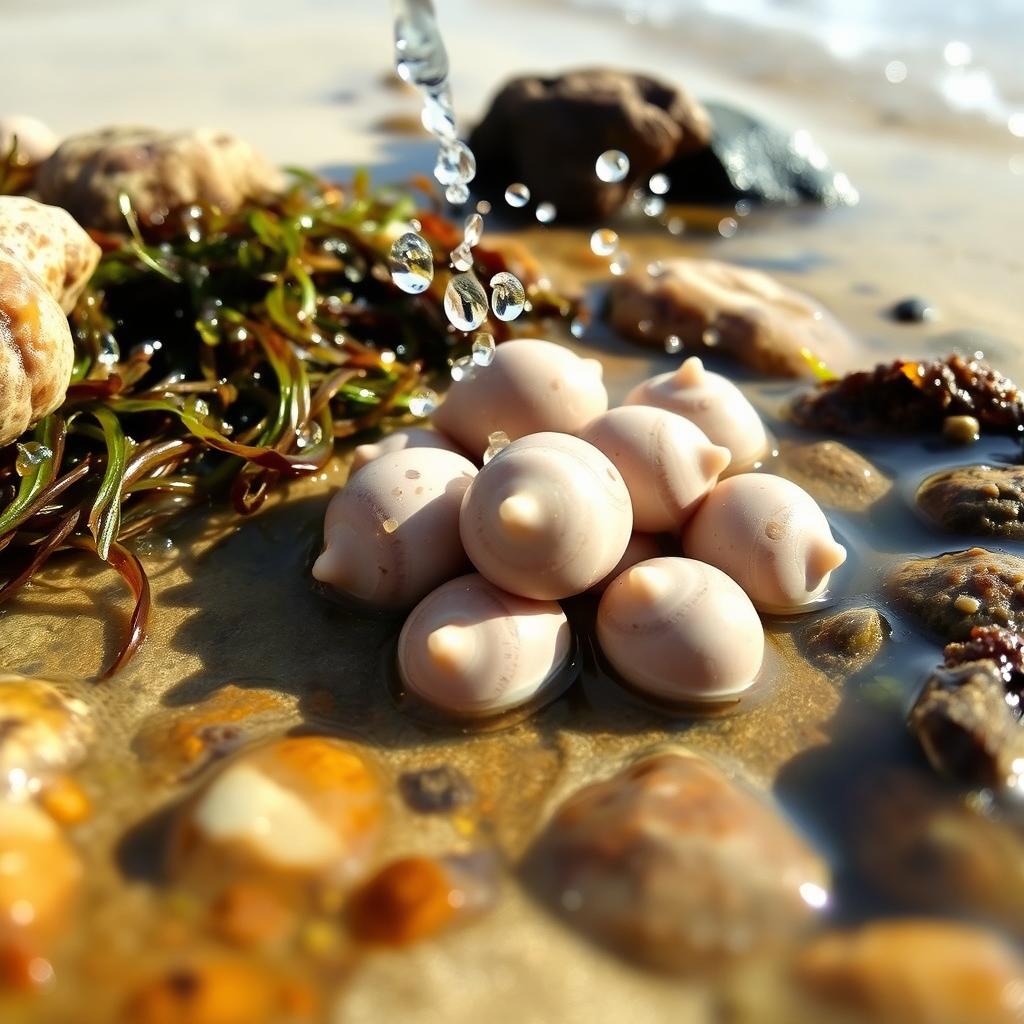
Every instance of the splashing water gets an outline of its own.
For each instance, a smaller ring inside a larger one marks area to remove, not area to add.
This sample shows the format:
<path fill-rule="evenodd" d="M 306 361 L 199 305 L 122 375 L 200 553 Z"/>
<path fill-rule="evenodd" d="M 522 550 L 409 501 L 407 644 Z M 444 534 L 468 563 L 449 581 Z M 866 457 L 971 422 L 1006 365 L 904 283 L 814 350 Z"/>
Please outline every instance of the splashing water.
<path fill-rule="evenodd" d="M 461 271 L 466 271 L 471 269 L 473 265 L 473 255 L 470 247 L 466 242 L 462 242 L 456 248 L 451 251 L 450 256 L 451 261 L 456 270 Z"/>
<path fill-rule="evenodd" d="M 407 232 L 399 237 L 393 244 L 390 252 L 389 267 L 392 279 L 401 290 L 410 294 L 420 294 L 428 288 L 434 276 L 433 256 L 431 249 L 425 239 L 415 232 Z"/>
<path fill-rule="evenodd" d="M 513 183 L 507 187 L 504 194 L 505 202 L 510 206 L 514 208 L 523 208 L 530 200 L 530 190 L 525 184 L 519 183 Z"/>
<path fill-rule="evenodd" d="M 549 202 L 542 202 L 537 207 L 535 213 L 536 219 L 541 223 L 550 223 L 554 221 L 557 214 L 557 210 L 554 204 Z"/>
<path fill-rule="evenodd" d="M 473 247 L 479 244 L 482 237 L 484 224 L 483 218 L 479 212 L 475 212 L 467 216 L 464 227 L 464 242 L 466 246 Z"/>
<path fill-rule="evenodd" d="M 472 347 L 472 360 L 477 366 L 484 367 L 489 366 L 493 361 L 495 353 L 495 342 L 493 336 L 486 332 L 480 332 L 474 336 Z"/>
<path fill-rule="evenodd" d="M 475 330 L 486 319 L 488 306 L 487 297 L 480 283 L 473 273 L 459 273 L 451 279 L 447 287 L 444 298 L 444 307 L 449 320 L 458 330 L 465 331 Z"/>
<path fill-rule="evenodd" d="M 670 180 L 664 173 L 656 173 L 649 179 L 648 186 L 651 192 L 657 195 L 665 195 L 671 186 Z"/>
<path fill-rule="evenodd" d="M 488 435 L 488 446 L 484 453 L 482 461 L 485 466 L 488 463 L 498 454 L 511 443 L 510 439 L 506 433 L 502 431 L 495 431 Z"/>
<path fill-rule="evenodd" d="M 490 280 L 491 294 L 491 307 L 494 314 L 501 321 L 512 321 L 522 313 L 526 302 L 526 295 L 524 287 L 518 278 L 510 272 L 503 271 L 494 275 Z"/>
<path fill-rule="evenodd" d="M 411 414 L 416 417 L 426 417 L 432 414 L 438 406 L 438 396 L 432 389 L 423 387 L 418 389 L 411 394 L 408 401 L 408 407 Z"/>
<path fill-rule="evenodd" d="M 590 243 L 591 250 L 595 255 L 604 256 L 611 256 L 616 250 L 619 243 L 619 238 L 616 232 L 608 228 L 602 228 L 594 231 L 591 236 Z"/>
<path fill-rule="evenodd" d="M 629 173 L 630 163 L 628 156 L 620 150 L 608 150 L 600 154 L 596 161 L 595 168 L 598 178 L 607 183 L 617 183 L 623 181 Z"/>

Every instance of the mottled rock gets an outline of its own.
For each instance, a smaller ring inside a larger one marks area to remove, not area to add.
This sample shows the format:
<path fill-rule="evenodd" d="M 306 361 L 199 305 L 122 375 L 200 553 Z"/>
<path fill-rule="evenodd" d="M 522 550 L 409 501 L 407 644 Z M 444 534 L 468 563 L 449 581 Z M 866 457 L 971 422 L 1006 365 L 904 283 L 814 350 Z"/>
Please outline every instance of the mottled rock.
<path fill-rule="evenodd" d="M 795 958 L 794 979 L 833 1013 L 847 1012 L 856 1019 L 881 1024 L 1008 1024 L 1021 1021 L 1024 963 L 1017 952 L 992 932 L 954 922 L 908 919 L 874 922 L 855 931 L 826 934 L 814 940 Z"/>
<path fill-rule="evenodd" d="M 954 533 L 997 536 L 1014 539 L 1024 538 L 1024 467 L 976 465 L 959 467 L 938 473 L 926 480 L 917 493 L 917 502 L 922 511 L 940 527 Z"/>
<path fill-rule="evenodd" d="M 633 341 L 661 348 L 669 335 L 678 336 L 687 352 L 718 351 L 759 372 L 780 377 L 811 377 L 818 362 L 840 368 L 848 364 L 854 345 L 849 333 L 813 299 L 755 270 L 713 260 L 682 258 L 664 261 L 657 276 L 641 270 L 615 279 L 611 287 L 607 315 L 612 327 Z"/>
<path fill-rule="evenodd" d="M 84 227 L 118 231 L 125 227 L 119 204 L 119 193 L 126 192 L 138 217 L 144 224 L 161 222 L 170 211 L 195 203 L 231 213 L 246 201 L 282 190 L 283 176 L 247 143 L 226 131 L 199 129 L 177 133 L 142 127 L 111 127 L 67 138 L 39 168 L 35 185 L 42 201 L 66 208 Z"/>
<path fill-rule="evenodd" d="M 74 346 L 67 318 L 42 281 L 20 261 L 0 250 L 0 447 L 15 440 L 31 425 L 57 408 L 64 399 L 70 380 L 74 356 Z"/>
<path fill-rule="evenodd" d="M 825 670 L 836 675 L 848 676 L 860 671 L 876 658 L 891 631 L 890 626 L 875 608 L 854 608 L 830 615 L 811 623 L 804 633 L 804 642 L 808 656 Z"/>
<path fill-rule="evenodd" d="M 406 804 L 414 811 L 426 814 L 447 813 L 474 801 L 474 790 L 468 779 L 458 770 L 446 764 L 417 771 L 403 773 L 398 780 L 399 791 Z"/>
<path fill-rule="evenodd" d="M 975 547 L 970 549 L 929 558 L 907 560 L 892 573 L 887 582 L 888 592 L 899 607 L 914 617 L 920 624 L 946 641 L 967 639 L 974 627 L 996 625 L 1020 632 L 1024 627 L 1024 557 Z"/>
<path fill-rule="evenodd" d="M 559 220 L 581 220 L 608 216 L 621 206 L 635 184 L 644 180 L 677 154 L 706 146 L 711 130 L 704 107 L 683 91 L 645 75 L 601 69 L 581 69 L 550 77 L 528 76 L 512 79 L 499 92 L 469 141 L 479 165 L 474 186 L 499 199 L 510 182 L 526 183 L 536 201 L 554 202 Z M 606 150 L 623 150 L 630 160 L 630 170 L 622 182 L 602 182 L 595 173 L 596 158 Z"/>
<path fill-rule="evenodd" d="M 67 314 L 72 310 L 98 264 L 101 253 L 100 248 L 66 210 L 40 203 L 23 196 L 0 196 L 0 249 L 19 260 L 35 273 Z"/>
<path fill-rule="evenodd" d="M 776 472 L 800 485 L 821 504 L 846 511 L 864 511 L 891 491 L 892 481 L 869 461 L 840 442 L 822 441 L 802 444 L 787 444 L 782 447 L 780 460 L 775 467 Z"/>
<path fill-rule="evenodd" d="M 84 702 L 64 695 L 52 684 L 43 680 L 11 675 L 0 675 L 0 792 L 33 789 L 42 781 L 77 765 L 84 757 L 93 734 L 93 728 Z"/>
<path fill-rule="evenodd" d="M 349 881 L 361 871 L 376 845 L 384 813 L 384 801 L 377 775 L 354 746 L 332 738 L 304 736 L 277 740 L 248 751 L 229 761 L 179 814 L 172 843 L 171 866 L 173 873 L 200 879 L 219 876 L 266 876 L 271 878 L 318 879 L 339 883 Z"/>
<path fill-rule="evenodd" d="M 809 200 L 830 207 L 857 204 L 859 196 L 846 175 L 831 166 L 827 156 L 804 128 L 793 132 L 723 103 L 707 103 L 712 125 L 710 144 L 704 148 L 681 155 L 664 169 L 672 184 L 668 195 L 673 201 L 685 203 L 727 203 L 742 199 L 763 203 L 792 205 Z"/>
<path fill-rule="evenodd" d="M 651 966 L 673 971 L 705 968 L 788 939 L 805 925 L 827 898 L 828 876 L 823 864 L 778 814 L 701 758 L 677 753 L 665 753 L 644 759 L 604 781 L 589 785 L 567 800 L 555 814 L 534 847 L 527 864 L 528 876 L 542 896 L 572 924 L 623 954 Z"/>
<path fill-rule="evenodd" d="M 793 415 L 801 425 L 828 433 L 851 434 L 906 434 L 939 432 L 948 416 L 972 416 L 988 431 L 1016 435 L 1024 428 L 1024 399 L 1016 384 L 983 361 L 954 354 L 942 360 L 915 361 L 901 360 L 878 365 L 872 370 L 852 372 L 839 379 L 825 381 L 793 403 Z"/>

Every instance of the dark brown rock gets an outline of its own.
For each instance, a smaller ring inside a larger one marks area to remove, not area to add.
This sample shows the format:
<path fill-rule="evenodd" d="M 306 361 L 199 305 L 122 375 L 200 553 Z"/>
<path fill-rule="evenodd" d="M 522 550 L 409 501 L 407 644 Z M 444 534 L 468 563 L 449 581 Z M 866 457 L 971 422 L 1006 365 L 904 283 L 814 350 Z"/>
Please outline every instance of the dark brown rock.
<path fill-rule="evenodd" d="M 805 645 L 808 656 L 823 669 L 835 675 L 851 675 L 867 666 L 878 654 L 891 631 L 889 625 L 875 608 L 854 608 L 828 616 L 812 623 L 805 632 Z"/>
<path fill-rule="evenodd" d="M 487 195 L 500 198 L 509 184 L 520 181 L 528 186 L 535 202 L 547 201 L 555 204 L 560 221 L 606 217 L 620 207 L 637 181 L 645 180 L 677 154 L 704 147 L 710 138 L 710 123 L 702 106 L 683 91 L 645 75 L 601 69 L 581 69 L 550 77 L 526 76 L 513 79 L 501 89 L 469 140 L 479 166 L 475 186 Z M 595 174 L 596 159 L 605 150 L 621 150 L 629 157 L 630 169 L 624 181 L 604 183 Z"/>
<path fill-rule="evenodd" d="M 953 468 L 930 477 L 918 490 L 917 501 L 922 511 L 939 526 L 953 533 L 997 536 L 1014 539 L 1024 538 L 1024 467 L 975 465 Z"/>
<path fill-rule="evenodd" d="M 891 481 L 866 459 L 836 440 L 812 443 L 784 445 L 775 471 L 800 485 L 821 504 L 846 511 L 863 511 L 885 496 L 891 489 Z"/>
<path fill-rule="evenodd" d="M 607 316 L 614 329 L 634 341 L 662 348 L 668 335 L 678 336 L 687 352 L 718 351 L 763 374 L 784 377 L 811 377 L 818 361 L 836 369 L 847 365 L 854 345 L 846 330 L 813 299 L 756 270 L 705 259 L 678 259 L 663 261 L 656 276 L 642 270 L 616 279 L 611 286 Z"/>
<path fill-rule="evenodd" d="M 398 789 L 405 803 L 413 810 L 424 814 L 447 813 L 472 802 L 475 797 L 472 785 L 462 773 L 448 765 L 440 765 L 435 767 L 404 773 L 398 778 Z"/>
<path fill-rule="evenodd" d="M 908 560 L 890 575 L 886 587 L 897 605 L 946 642 L 969 639 L 973 628 L 979 626 L 999 626 L 1018 632 L 1024 630 L 1024 557 L 975 547 L 967 550 L 929 558 Z"/>
<path fill-rule="evenodd" d="M 534 847 L 527 864 L 528 877 L 546 901 L 578 928 L 627 956 L 651 966 L 673 971 L 707 968 L 785 940 L 805 926 L 826 897 L 827 872 L 820 860 L 777 813 L 705 760 L 680 753 L 664 753 L 644 759 L 608 779 L 582 788 L 561 806 Z"/>

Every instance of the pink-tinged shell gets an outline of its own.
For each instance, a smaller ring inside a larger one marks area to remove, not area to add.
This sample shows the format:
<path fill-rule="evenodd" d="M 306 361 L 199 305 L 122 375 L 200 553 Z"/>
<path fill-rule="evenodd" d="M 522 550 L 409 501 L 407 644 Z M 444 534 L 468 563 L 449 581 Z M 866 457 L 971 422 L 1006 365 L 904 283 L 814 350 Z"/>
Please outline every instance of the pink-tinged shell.
<path fill-rule="evenodd" d="M 626 570 L 609 585 L 598 608 L 597 633 L 602 653 L 625 681 L 653 697 L 671 700 L 713 700 L 737 693 L 749 687 L 760 670 L 764 654 L 764 629 L 750 600 L 733 580 L 715 567 L 688 558 L 662 557 L 641 562 Z"/>
<path fill-rule="evenodd" d="M 63 402 L 70 380 L 74 357 L 74 346 L 67 318 L 39 278 L 20 261 L 0 250 L 0 446 L 15 440 L 36 421 L 52 412 Z"/>
<path fill-rule="evenodd" d="M 687 556 L 708 562 L 730 575 L 743 588 L 760 611 L 784 612 L 800 609 L 824 593 L 832 571 L 844 563 L 847 551 L 835 541 L 823 512 L 809 494 L 792 482 L 774 475 L 747 473 L 719 482 L 683 532 L 683 551 Z"/>
<path fill-rule="evenodd" d="M 361 468 L 382 455 L 408 449 L 441 449 L 465 455 L 454 442 L 438 431 L 416 427 L 407 427 L 388 434 L 377 441 L 361 444 L 355 447 L 350 472 L 354 474 Z"/>
<path fill-rule="evenodd" d="M 533 433 L 551 431 L 577 434 L 590 420 L 608 409 L 608 396 L 602 380 L 602 367 L 597 359 L 582 359 L 568 348 L 544 340 L 518 339 L 498 345 L 491 364 L 452 384 L 443 402 L 433 416 L 434 424 L 476 458 L 480 458 L 488 446 L 488 435 L 501 431 L 513 440 Z"/>
<path fill-rule="evenodd" d="M 607 575 L 625 551 L 632 531 L 632 513 L 629 494 L 621 475 L 603 454 L 587 442 L 568 435 L 545 432 L 524 437 L 508 445 L 481 470 L 467 492 L 459 522 L 466 553 L 480 573 L 501 589 L 539 600 L 557 600 L 584 591 Z"/>
<path fill-rule="evenodd" d="M 430 704 L 458 715 L 478 715 L 499 712 L 527 703 L 567 664 L 571 651 L 571 631 L 565 615 L 557 603 L 527 599 L 503 591 L 479 575 L 473 573 L 448 582 L 424 598 L 409 615 L 398 641 L 399 674 L 406 689 Z"/>
<path fill-rule="evenodd" d="M 767 434 L 758 413 L 736 385 L 726 377 L 706 369 L 700 359 L 695 356 L 686 359 L 676 370 L 650 378 L 633 388 L 626 397 L 624 404 L 659 407 L 687 418 L 702 430 L 711 441 L 730 449 L 732 473 L 747 468 L 766 453 L 768 443 Z"/>
<path fill-rule="evenodd" d="M 463 497 L 477 471 L 465 457 L 440 449 L 407 449 L 384 455 L 362 468 L 331 500 L 325 517 L 324 550 L 313 567 L 313 576 L 343 594 L 376 607 L 392 609 L 411 607 L 432 589 L 466 570 L 466 558 L 459 536 L 459 515 Z"/>
<path fill-rule="evenodd" d="M 623 406 L 604 413 L 589 424 L 580 436 L 603 452 L 622 474 L 631 498 L 635 529 L 648 532 L 675 531 L 689 518 L 729 464 L 730 456 L 728 449 L 711 443 L 705 434 L 689 420 L 663 409 L 644 406 Z"/>

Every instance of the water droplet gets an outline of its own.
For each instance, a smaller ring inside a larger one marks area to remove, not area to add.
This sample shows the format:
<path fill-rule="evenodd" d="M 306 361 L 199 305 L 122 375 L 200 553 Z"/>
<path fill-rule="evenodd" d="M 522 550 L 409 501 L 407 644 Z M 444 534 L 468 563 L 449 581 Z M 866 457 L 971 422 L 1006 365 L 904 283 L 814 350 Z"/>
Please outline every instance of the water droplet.
<path fill-rule="evenodd" d="M 642 204 L 642 210 L 644 214 L 650 217 L 657 217 L 664 213 L 665 207 L 665 200 L 656 194 L 645 198 Z"/>
<path fill-rule="evenodd" d="M 476 246 L 480 241 L 482 236 L 484 225 L 483 218 L 479 212 L 475 212 L 466 217 L 464 228 L 464 243 L 470 247 Z"/>
<path fill-rule="evenodd" d="M 488 446 L 484 453 L 482 461 L 485 465 L 491 461 L 494 457 L 511 443 L 509 436 L 503 431 L 495 431 L 488 435 Z"/>
<path fill-rule="evenodd" d="M 623 181 L 629 172 L 630 164 L 629 159 L 625 153 L 619 150 L 607 150 L 598 157 L 595 166 L 596 172 L 599 179 L 608 183 L 615 183 Z"/>
<path fill-rule="evenodd" d="M 397 520 L 393 518 L 386 518 L 381 525 L 385 533 L 390 534 L 396 531 L 399 525 Z"/>
<path fill-rule="evenodd" d="M 537 207 L 535 213 L 536 219 L 542 223 L 549 223 L 553 222 L 557 214 L 557 210 L 554 204 L 549 202 L 542 202 Z"/>
<path fill-rule="evenodd" d="M 453 381 L 458 382 L 472 377 L 474 369 L 474 362 L 471 356 L 464 356 L 455 360 L 450 369 L 450 374 Z"/>
<path fill-rule="evenodd" d="M 613 275 L 620 276 L 624 275 L 630 267 L 632 262 L 631 257 L 626 252 L 618 252 L 609 265 L 609 269 Z"/>
<path fill-rule="evenodd" d="M 17 445 L 16 470 L 19 476 L 24 477 L 29 475 L 40 465 L 53 455 L 52 450 L 42 443 L 34 441 L 29 441 Z"/>
<path fill-rule="evenodd" d="M 421 113 L 421 122 L 426 131 L 437 138 L 453 140 L 456 135 L 455 119 L 451 104 L 450 97 L 445 93 L 435 94 L 426 92 Z"/>
<path fill-rule="evenodd" d="M 676 335 L 669 335 L 665 338 L 664 346 L 666 353 L 671 355 L 679 353 L 682 348 L 682 340 Z"/>
<path fill-rule="evenodd" d="M 119 346 L 115 337 L 111 333 L 103 334 L 97 356 L 97 361 L 102 365 L 109 367 L 117 364 L 120 360 L 121 355 Z"/>
<path fill-rule="evenodd" d="M 421 387 L 411 394 L 408 401 L 409 412 L 416 417 L 427 417 L 434 412 L 438 404 L 438 397 L 435 391 L 426 387 Z"/>
<path fill-rule="evenodd" d="M 448 186 L 445 190 L 445 196 L 448 202 L 453 205 L 462 205 L 469 199 L 469 188 L 464 184 L 460 183 L 456 183 Z"/>
<path fill-rule="evenodd" d="M 477 202 L 476 207 L 476 211 L 483 216 L 485 216 L 491 213 L 492 207 L 490 202 L 482 199 Z"/>
<path fill-rule="evenodd" d="M 650 333 L 653 326 L 652 321 L 646 319 L 639 321 L 637 326 L 640 334 L 647 335 Z"/>
<path fill-rule="evenodd" d="M 681 235 L 685 230 L 685 223 L 683 219 L 678 217 L 673 217 L 668 220 L 666 227 L 671 235 Z"/>
<path fill-rule="evenodd" d="M 513 274 L 505 270 L 494 275 L 490 281 L 491 293 L 491 307 L 496 317 L 502 321 L 512 321 L 522 313 L 526 300 L 525 290 L 519 279 Z"/>
<path fill-rule="evenodd" d="M 521 183 L 512 183 L 506 189 L 504 195 L 505 200 L 508 205 L 514 208 L 522 208 L 530 201 L 530 191 L 526 185 Z"/>
<path fill-rule="evenodd" d="M 650 191 L 656 195 L 664 195 L 668 192 L 671 185 L 670 179 L 664 173 L 655 173 L 649 180 L 648 184 Z"/>
<path fill-rule="evenodd" d="M 714 347 L 718 345 L 720 339 L 717 329 L 708 326 L 702 333 L 702 340 L 703 344 L 709 347 Z"/>
<path fill-rule="evenodd" d="M 474 336 L 472 347 L 472 360 L 478 366 L 484 367 L 489 366 L 493 361 L 496 347 L 492 334 L 481 332 Z"/>
<path fill-rule="evenodd" d="M 462 273 L 452 277 L 446 289 L 444 300 L 444 307 L 449 320 L 453 326 L 462 331 L 474 330 L 482 324 L 487 315 L 487 297 L 480 283 L 472 273 Z"/>
<path fill-rule="evenodd" d="M 718 224 L 718 231 L 721 236 L 725 238 L 731 238 L 737 233 L 739 226 L 737 220 L 731 217 L 721 218 Z"/>
<path fill-rule="evenodd" d="M 467 243 L 463 242 L 450 253 L 451 262 L 458 271 L 466 271 L 471 269 L 473 265 L 473 257 L 471 249 Z"/>
<path fill-rule="evenodd" d="M 177 550 L 174 541 L 169 537 L 160 533 L 148 532 L 135 539 L 135 550 L 138 555 L 149 558 L 166 558 L 174 554 Z"/>
<path fill-rule="evenodd" d="M 608 256 L 615 252 L 619 243 L 619 238 L 616 232 L 608 228 L 602 228 L 594 231 L 591 236 L 590 243 L 591 250 L 597 255 L 602 256 Z"/>
<path fill-rule="evenodd" d="M 296 449 L 301 450 L 319 444 L 323 439 L 323 429 L 317 421 L 312 421 L 296 432 Z"/>
<path fill-rule="evenodd" d="M 653 278 L 657 278 L 663 275 L 665 271 L 664 264 L 659 259 L 648 264 L 646 268 L 648 275 Z"/>
<path fill-rule="evenodd" d="M 581 338 L 584 334 L 586 330 L 586 323 L 584 319 L 580 317 L 574 317 L 570 324 L 570 332 L 574 338 Z"/>
<path fill-rule="evenodd" d="M 432 250 L 426 240 L 414 232 L 407 232 L 398 238 L 393 244 L 390 251 L 389 264 L 392 279 L 398 288 L 409 294 L 420 294 L 428 288 L 433 278 L 434 271 Z"/>
<path fill-rule="evenodd" d="M 903 62 L 898 60 L 892 60 L 886 64 L 884 71 L 886 79 L 892 84 L 899 84 L 906 80 L 908 73 L 907 65 Z"/>
<path fill-rule="evenodd" d="M 465 143 L 460 140 L 443 142 L 439 150 L 437 161 L 434 171 L 435 178 L 442 185 L 460 184 L 465 185 L 472 181 L 475 175 L 476 167 L 475 157 Z"/>

